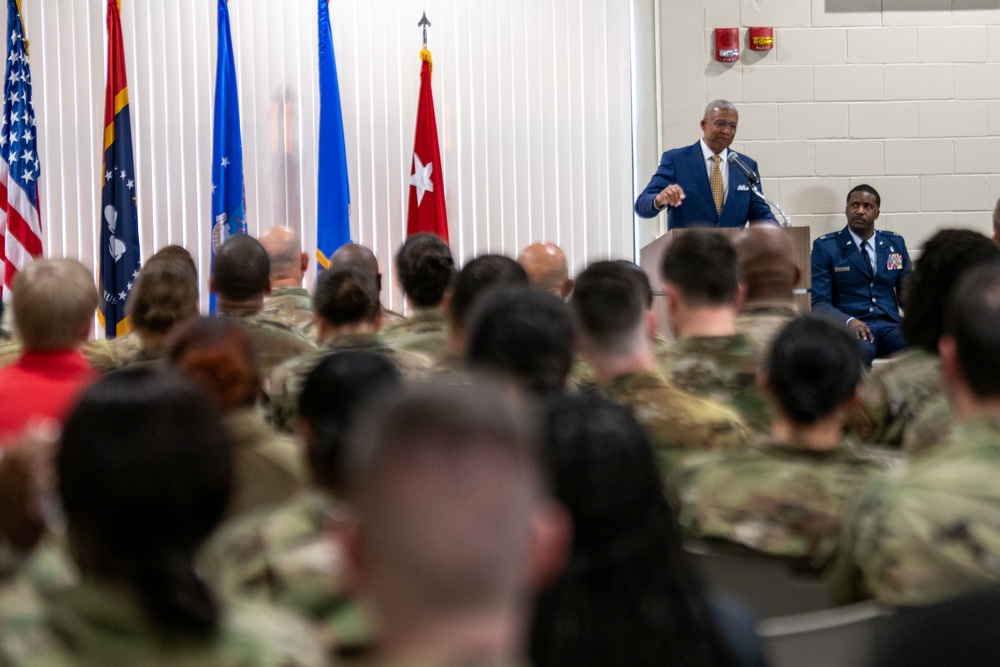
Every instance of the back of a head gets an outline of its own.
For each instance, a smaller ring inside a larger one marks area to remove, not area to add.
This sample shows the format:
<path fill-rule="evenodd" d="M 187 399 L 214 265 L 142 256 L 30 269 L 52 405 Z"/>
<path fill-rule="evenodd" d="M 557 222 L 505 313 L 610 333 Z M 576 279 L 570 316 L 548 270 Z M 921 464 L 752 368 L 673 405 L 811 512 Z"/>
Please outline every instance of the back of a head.
<path fill-rule="evenodd" d="M 734 305 L 738 294 L 740 277 L 736 252 L 731 242 L 725 236 L 711 231 L 693 229 L 675 237 L 664 252 L 661 262 L 661 276 L 664 282 L 675 286 L 689 306 L 714 308 Z"/>
<path fill-rule="evenodd" d="M 942 316 L 948 297 L 957 281 L 970 270 L 983 264 L 1000 262 L 1000 250 L 987 237 L 970 230 L 949 230 L 940 230 L 926 242 L 905 289 L 905 315 L 901 327 L 902 332 L 909 344 L 937 355 L 937 344 L 942 331 Z"/>
<path fill-rule="evenodd" d="M 171 244 L 161 248 L 148 259 L 145 264 L 147 267 L 150 263 L 162 261 L 174 263 L 177 265 L 185 267 L 190 270 L 194 277 L 194 281 L 197 285 L 198 279 L 197 267 L 193 258 L 189 252 L 180 245 Z"/>
<path fill-rule="evenodd" d="M 323 271 L 318 278 L 313 297 L 313 306 L 316 313 L 324 320 L 334 326 L 364 322 L 374 322 L 380 310 L 379 293 L 375 280 L 369 275 L 354 267 L 343 266 Z"/>
<path fill-rule="evenodd" d="M 647 310 L 652 309 L 654 295 L 651 283 L 648 276 L 644 270 L 637 263 L 625 259 L 613 260 L 618 265 L 629 270 L 637 281 L 644 304 Z"/>
<path fill-rule="evenodd" d="M 525 270 L 533 288 L 562 296 L 569 277 L 568 264 L 564 253 L 556 244 L 545 242 L 539 242 L 527 246 L 518 257 L 518 261 Z"/>
<path fill-rule="evenodd" d="M 543 453 L 556 496 L 569 510 L 573 524 L 573 549 L 563 575 L 538 597 L 531 646 L 532 663 L 539 667 L 559 665 L 723 665 L 725 661 L 702 591 L 682 552 L 680 532 L 664 494 L 654 454 L 642 428 L 626 409 L 595 395 L 566 395 L 547 402 Z"/>
<path fill-rule="evenodd" d="M 455 264 L 448 244 L 436 234 L 426 232 L 409 235 L 396 256 L 396 265 L 399 281 L 408 298 L 416 307 L 427 308 L 439 305 L 444 294 L 451 282 L 455 273 Z"/>
<path fill-rule="evenodd" d="M 252 340 L 244 324 L 236 318 L 200 317 L 187 320 L 176 327 L 167 342 L 167 359 L 170 366 L 191 379 L 214 400 L 215 404 L 224 412 L 237 408 L 252 405 L 259 395 L 261 380 Z"/>
<path fill-rule="evenodd" d="M 12 287 L 14 323 L 26 350 L 46 352 L 74 349 L 87 339 L 98 302 L 98 296 L 92 274 L 84 265 L 74 259 L 37 259 L 24 266 L 15 277 Z"/>
<path fill-rule="evenodd" d="M 147 264 L 140 272 L 133 287 L 128 304 L 129 316 L 133 326 L 137 331 L 155 334 L 165 334 L 176 324 L 190 317 L 197 315 L 198 299 L 198 288 L 195 274 L 185 266 L 174 261 L 158 260 Z"/>
<path fill-rule="evenodd" d="M 780 411 L 796 424 L 809 425 L 831 414 L 854 397 L 861 378 L 861 358 L 857 343 L 844 327 L 819 317 L 808 315 L 799 317 L 785 325 L 774 340 L 766 364 L 768 384 Z"/>
<path fill-rule="evenodd" d="M 624 352 L 641 326 L 646 307 L 646 296 L 643 292 L 641 283 L 634 270 L 617 262 L 601 261 L 590 265 L 577 278 L 570 304 L 575 323 L 581 334 L 600 350 L 608 352 Z"/>
<path fill-rule="evenodd" d="M 760 223 L 748 228 L 735 237 L 733 244 L 737 255 L 740 275 L 746 286 L 748 300 L 777 299 L 792 301 L 793 291 L 800 272 L 794 261 L 792 244 L 789 235 L 777 225 Z"/>
<path fill-rule="evenodd" d="M 303 385 L 298 406 L 298 415 L 307 425 L 307 452 L 313 476 L 317 483 L 339 493 L 343 488 L 343 459 L 346 436 L 351 426 L 354 413 L 375 398 L 402 388 L 402 375 L 393 361 L 386 355 L 368 351 L 347 349 L 327 356 L 309 373 Z"/>
<path fill-rule="evenodd" d="M 965 382 L 974 395 L 981 399 L 994 399 L 1000 396 L 1000 327 L 1000 266 L 992 263 L 974 268 L 959 281 L 947 303 L 943 325 L 943 333 L 954 339 L 959 369 Z"/>
<path fill-rule="evenodd" d="M 368 576 L 374 595 L 399 616 L 445 618 L 520 604 L 527 592 L 532 523 L 542 495 L 533 418 L 508 389 L 480 382 L 449 385 L 436 384 L 414 387 L 389 398 L 359 417 L 348 447 L 348 495 L 362 528 Z"/>
<path fill-rule="evenodd" d="M 214 289 L 219 296 L 234 301 L 246 301 L 262 297 L 270 288 L 270 265 L 268 256 L 262 245 L 254 238 L 246 234 L 236 234 L 228 239 L 215 253 L 212 272 Z"/>
<path fill-rule="evenodd" d="M 269 276 L 271 280 L 290 280 L 300 281 L 302 277 L 303 259 L 301 241 L 298 235 L 293 229 L 282 226 L 276 226 L 270 228 L 260 235 L 259 241 L 267 254 L 270 267 Z"/>
<path fill-rule="evenodd" d="M 450 311 L 453 326 L 464 327 L 468 316 L 478 298 L 489 290 L 505 286 L 529 286 L 529 281 L 526 272 L 517 262 L 508 257 L 500 255 L 482 255 L 468 262 L 454 278 Z"/>
<path fill-rule="evenodd" d="M 348 267 L 356 269 L 367 275 L 378 285 L 380 276 L 378 260 L 373 252 L 365 246 L 354 243 L 349 243 L 343 245 L 334 252 L 330 259 L 330 269 L 344 267 Z"/>
<path fill-rule="evenodd" d="M 57 458 L 57 478 L 72 541 L 76 544 L 82 570 L 86 576 L 111 577 L 137 590 L 155 627 L 161 632 L 209 633 L 216 625 L 216 609 L 212 598 L 193 570 L 193 553 L 220 521 L 229 496 L 232 476 L 231 450 L 222 427 L 212 407 L 189 381 L 167 372 L 137 367 L 108 375 L 86 390 L 65 425 Z"/>
<path fill-rule="evenodd" d="M 466 360 L 469 366 L 512 376 L 526 389 L 541 393 L 563 391 L 574 361 L 574 333 L 568 307 L 560 298 L 550 293 L 537 291 L 522 286 L 495 289 L 484 296 L 471 314 L 466 349 Z"/>

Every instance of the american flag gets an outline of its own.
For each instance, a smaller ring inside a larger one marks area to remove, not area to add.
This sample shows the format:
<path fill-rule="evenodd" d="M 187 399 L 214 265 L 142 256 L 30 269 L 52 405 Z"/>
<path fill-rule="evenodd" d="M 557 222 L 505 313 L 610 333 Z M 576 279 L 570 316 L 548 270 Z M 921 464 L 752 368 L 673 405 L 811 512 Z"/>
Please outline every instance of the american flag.
<path fill-rule="evenodd" d="M 34 108 L 31 99 L 31 80 L 26 43 L 20 14 L 16 0 L 8 0 L 7 47 L 7 59 L 4 83 L 3 113 L 0 128 L 0 250 L 4 263 L 3 294 L 7 296 L 16 272 L 34 257 L 40 256 L 42 252 L 41 230 L 37 181 L 40 174 L 40 160 L 38 155 Z"/>

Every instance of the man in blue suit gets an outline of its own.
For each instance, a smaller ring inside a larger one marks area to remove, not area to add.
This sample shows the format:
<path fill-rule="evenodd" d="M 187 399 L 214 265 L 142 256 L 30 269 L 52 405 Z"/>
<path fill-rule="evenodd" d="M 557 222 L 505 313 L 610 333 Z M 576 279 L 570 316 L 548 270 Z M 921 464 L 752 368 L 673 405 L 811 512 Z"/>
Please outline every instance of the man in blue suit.
<path fill-rule="evenodd" d="M 874 226 L 880 211 L 880 195 L 870 186 L 863 183 L 848 193 L 846 209 L 847 225 L 843 230 L 817 238 L 812 245 L 812 307 L 815 312 L 828 316 L 846 324 L 858 338 L 866 365 L 870 366 L 873 358 L 888 356 L 907 346 L 900 330 L 899 297 L 910 273 L 911 265 L 904 240 L 900 235 L 886 231 L 875 232 Z"/>
<path fill-rule="evenodd" d="M 729 163 L 730 145 L 735 138 L 738 122 L 738 114 L 733 104 L 725 100 L 715 100 L 707 106 L 701 124 L 704 137 L 691 146 L 667 151 L 662 155 L 659 167 L 644 191 L 636 199 L 634 209 L 639 216 L 651 219 L 667 208 L 668 229 L 702 226 L 729 227 L 742 227 L 749 221 L 767 220 L 775 221 L 768 205 L 750 191 L 751 185 L 741 170 Z M 756 161 L 739 154 L 740 159 L 759 177 Z"/>

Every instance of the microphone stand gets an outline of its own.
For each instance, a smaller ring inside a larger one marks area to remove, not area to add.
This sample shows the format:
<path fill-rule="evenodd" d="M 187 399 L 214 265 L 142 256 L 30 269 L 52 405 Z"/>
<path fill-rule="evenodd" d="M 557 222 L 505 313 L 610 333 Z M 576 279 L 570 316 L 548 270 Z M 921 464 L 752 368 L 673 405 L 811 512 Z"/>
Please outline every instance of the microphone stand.
<path fill-rule="evenodd" d="M 750 187 L 750 191 L 768 205 L 776 210 L 783 220 L 782 227 L 790 227 L 792 226 L 790 218 L 784 213 L 778 204 L 775 203 L 766 198 L 759 190 L 759 183 L 751 183 Z"/>

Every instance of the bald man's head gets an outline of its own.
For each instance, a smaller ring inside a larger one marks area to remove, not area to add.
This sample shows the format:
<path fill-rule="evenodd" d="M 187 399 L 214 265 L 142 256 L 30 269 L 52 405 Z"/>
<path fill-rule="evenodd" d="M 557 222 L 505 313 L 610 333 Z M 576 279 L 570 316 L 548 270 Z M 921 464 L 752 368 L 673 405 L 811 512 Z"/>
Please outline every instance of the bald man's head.
<path fill-rule="evenodd" d="M 549 292 L 564 299 L 568 296 L 572 289 L 573 283 L 569 276 L 567 260 L 564 253 L 557 245 L 546 242 L 538 242 L 527 246 L 519 256 L 518 261 L 528 275 L 532 287 L 542 291 Z"/>
<path fill-rule="evenodd" d="M 378 260 L 370 249 L 362 245 L 354 243 L 349 243 L 341 246 L 330 258 L 330 268 L 339 267 L 347 267 L 356 269 L 372 279 L 380 292 L 381 288 L 381 277 Z"/>
<path fill-rule="evenodd" d="M 297 287 L 301 286 L 309 261 L 308 253 L 302 251 L 301 242 L 297 233 L 288 227 L 275 226 L 265 231 L 258 239 L 266 251 L 270 262 L 270 280 L 272 289 L 276 287 Z"/>
<path fill-rule="evenodd" d="M 794 288 L 801 276 L 801 269 L 794 263 L 792 246 L 788 235 L 778 226 L 771 224 L 759 224 L 751 226 L 739 234 L 734 241 L 740 268 L 740 274 L 747 287 L 747 302 L 767 300 L 772 301 L 792 301 Z"/>

